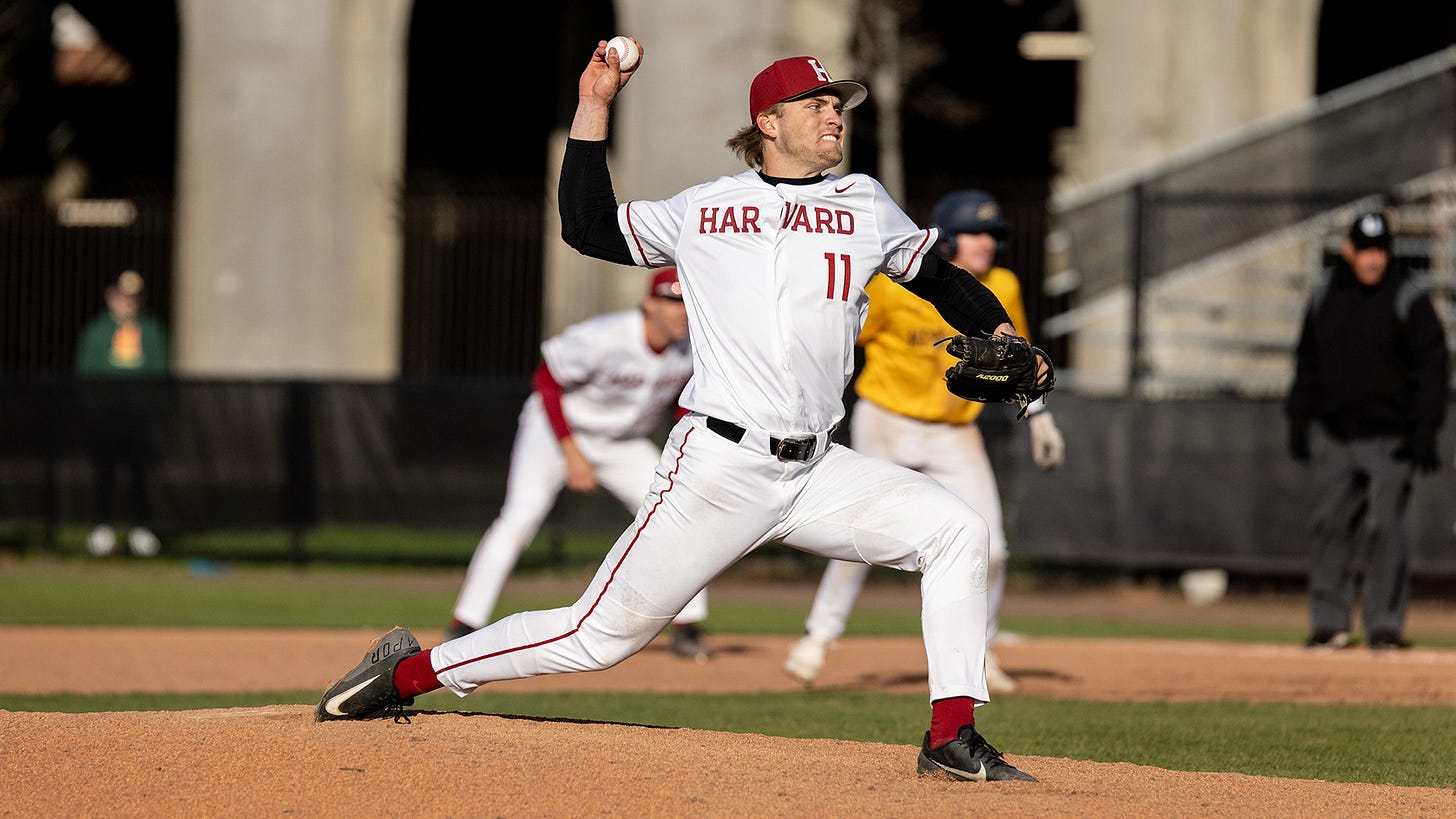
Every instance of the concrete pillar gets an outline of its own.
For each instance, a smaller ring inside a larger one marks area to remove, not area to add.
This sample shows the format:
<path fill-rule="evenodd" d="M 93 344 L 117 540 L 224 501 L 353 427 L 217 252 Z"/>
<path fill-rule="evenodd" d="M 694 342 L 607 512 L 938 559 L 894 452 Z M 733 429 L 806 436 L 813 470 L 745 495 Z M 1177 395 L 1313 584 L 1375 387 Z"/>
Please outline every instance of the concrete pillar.
<path fill-rule="evenodd" d="M 410 0 L 251 0 L 247 2 L 180 0 L 181 74 L 174 344 L 177 370 L 181 375 L 391 378 L 398 373 L 400 235 L 396 208 L 403 163 L 405 57 Z"/>
<path fill-rule="evenodd" d="M 1077 125 L 1059 188 L 1068 189 L 1163 158 L 1176 151 L 1261 118 L 1289 110 L 1306 102 L 1313 95 L 1319 0 L 1077 0 L 1081 25 L 1092 41 L 1092 55 L 1080 64 Z"/>

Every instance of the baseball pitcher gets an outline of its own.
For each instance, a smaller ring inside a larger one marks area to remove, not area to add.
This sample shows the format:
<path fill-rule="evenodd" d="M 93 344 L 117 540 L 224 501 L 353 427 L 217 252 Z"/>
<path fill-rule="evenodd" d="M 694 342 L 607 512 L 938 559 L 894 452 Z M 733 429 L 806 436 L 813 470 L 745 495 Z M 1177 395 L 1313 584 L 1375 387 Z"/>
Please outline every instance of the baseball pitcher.
<path fill-rule="evenodd" d="M 930 724 L 920 743 L 917 771 L 964 780 L 1031 780 L 977 733 L 974 708 L 989 700 L 984 667 L 989 533 L 984 518 L 927 475 L 832 444 L 831 432 L 844 415 L 843 392 L 853 371 L 855 342 L 866 314 L 868 281 L 881 274 L 931 302 L 962 334 L 1008 336 L 1017 332 L 992 292 L 930 251 L 938 234 L 913 223 L 874 178 L 826 173 L 844 160 L 845 112 L 869 93 L 859 81 L 837 80 L 811 55 L 779 59 L 751 82 L 747 123 L 728 143 L 750 170 L 695 185 L 665 200 L 616 202 L 605 156 L 610 104 L 647 59 L 626 73 L 602 40 L 579 79 L 578 102 L 564 156 L 558 197 L 564 241 L 585 254 L 613 262 L 678 269 L 692 337 L 693 374 L 680 400 L 688 411 L 670 433 L 645 500 L 579 599 L 567 608 L 513 614 L 459 639 L 423 651 L 407 629 L 382 636 L 361 662 L 326 691 L 316 713 L 320 720 L 396 715 L 417 694 L 443 686 L 463 696 L 491 681 L 610 667 L 639 651 L 713 578 L 757 547 L 772 540 L 827 558 L 865 562 L 920 573 L 931 706 Z"/>

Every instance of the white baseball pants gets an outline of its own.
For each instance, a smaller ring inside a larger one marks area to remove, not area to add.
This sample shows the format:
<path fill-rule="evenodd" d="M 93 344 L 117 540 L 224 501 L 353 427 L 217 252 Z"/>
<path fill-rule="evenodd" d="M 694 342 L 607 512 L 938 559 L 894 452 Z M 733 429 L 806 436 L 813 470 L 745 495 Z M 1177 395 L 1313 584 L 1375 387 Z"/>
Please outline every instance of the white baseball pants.
<path fill-rule="evenodd" d="M 501 592 L 525 548 L 539 531 L 566 483 L 565 461 L 539 395 L 533 392 L 522 408 L 512 449 L 505 499 L 497 518 L 486 530 L 472 556 L 453 611 L 454 619 L 477 628 L 489 623 Z M 578 435 L 576 443 L 595 468 L 598 482 L 620 500 L 629 511 L 637 510 L 649 488 L 662 449 L 649 439 L 610 440 Z M 707 617 L 707 593 L 704 589 L 689 602 L 674 622 L 697 623 Z"/>
<path fill-rule="evenodd" d="M 805 462 L 785 462 L 768 453 L 767 433 L 752 429 L 736 444 L 708 429 L 702 416 L 691 414 L 677 422 L 663 451 L 652 486 L 632 525 L 622 534 L 579 599 L 567 608 L 516 613 L 432 651 L 432 663 L 441 683 L 462 696 L 491 681 L 612 667 L 645 647 L 684 605 L 719 573 L 765 542 L 776 541 L 827 558 L 861 561 L 921 573 L 923 635 L 927 653 L 931 700 L 964 695 L 986 702 L 985 662 L 989 533 L 982 517 L 929 476 L 828 443 L 828 433 L 819 433 L 816 454 Z"/>
<path fill-rule="evenodd" d="M 857 400 L 852 417 L 853 446 L 858 452 L 905 466 L 932 477 L 978 511 L 986 522 L 990 533 L 989 550 L 987 644 L 993 640 L 999 628 L 999 612 L 1005 592 L 1007 548 L 1000 495 L 980 430 L 974 423 L 957 425 L 921 421 L 887 410 L 869 400 Z M 853 607 L 870 571 L 870 565 L 856 562 L 831 561 L 826 567 L 805 624 L 808 636 L 827 642 L 837 639 L 844 633 Z"/>

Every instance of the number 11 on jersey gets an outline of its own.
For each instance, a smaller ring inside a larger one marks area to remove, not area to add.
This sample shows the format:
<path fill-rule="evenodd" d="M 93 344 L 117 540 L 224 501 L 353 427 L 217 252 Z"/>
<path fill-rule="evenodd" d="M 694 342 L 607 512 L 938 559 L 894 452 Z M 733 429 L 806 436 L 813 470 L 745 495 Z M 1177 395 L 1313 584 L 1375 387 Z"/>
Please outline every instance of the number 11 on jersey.
<path fill-rule="evenodd" d="M 824 256 L 826 260 L 828 282 L 827 286 L 826 299 L 835 300 L 836 281 L 842 278 L 841 291 L 838 297 L 841 301 L 848 301 L 850 289 L 850 258 L 848 254 L 839 254 L 838 258 L 842 264 L 843 269 L 842 274 L 837 273 L 835 253 L 826 252 Z"/>

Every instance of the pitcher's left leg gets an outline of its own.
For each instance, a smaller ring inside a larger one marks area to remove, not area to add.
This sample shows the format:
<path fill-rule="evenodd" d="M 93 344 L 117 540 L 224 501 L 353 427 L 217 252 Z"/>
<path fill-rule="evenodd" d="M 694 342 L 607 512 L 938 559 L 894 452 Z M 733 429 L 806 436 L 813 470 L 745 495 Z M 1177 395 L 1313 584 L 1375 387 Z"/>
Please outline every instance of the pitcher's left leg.
<path fill-rule="evenodd" d="M 828 557 L 922 572 L 922 627 L 927 654 L 931 700 L 969 696 L 982 703 L 989 700 L 984 677 L 989 533 L 984 520 L 964 502 L 934 480 L 908 469 L 840 447 L 832 449 L 809 471 L 780 539 L 790 546 Z"/>
<path fill-rule="evenodd" d="M 932 434 L 923 436 L 934 450 L 924 452 L 925 464 L 919 471 L 935 479 L 972 507 L 986 523 L 989 533 L 988 612 L 987 642 L 994 640 L 999 629 L 999 615 L 1005 591 L 1008 550 L 1000 492 L 980 429 L 975 424 L 955 425 L 924 425 Z"/>

